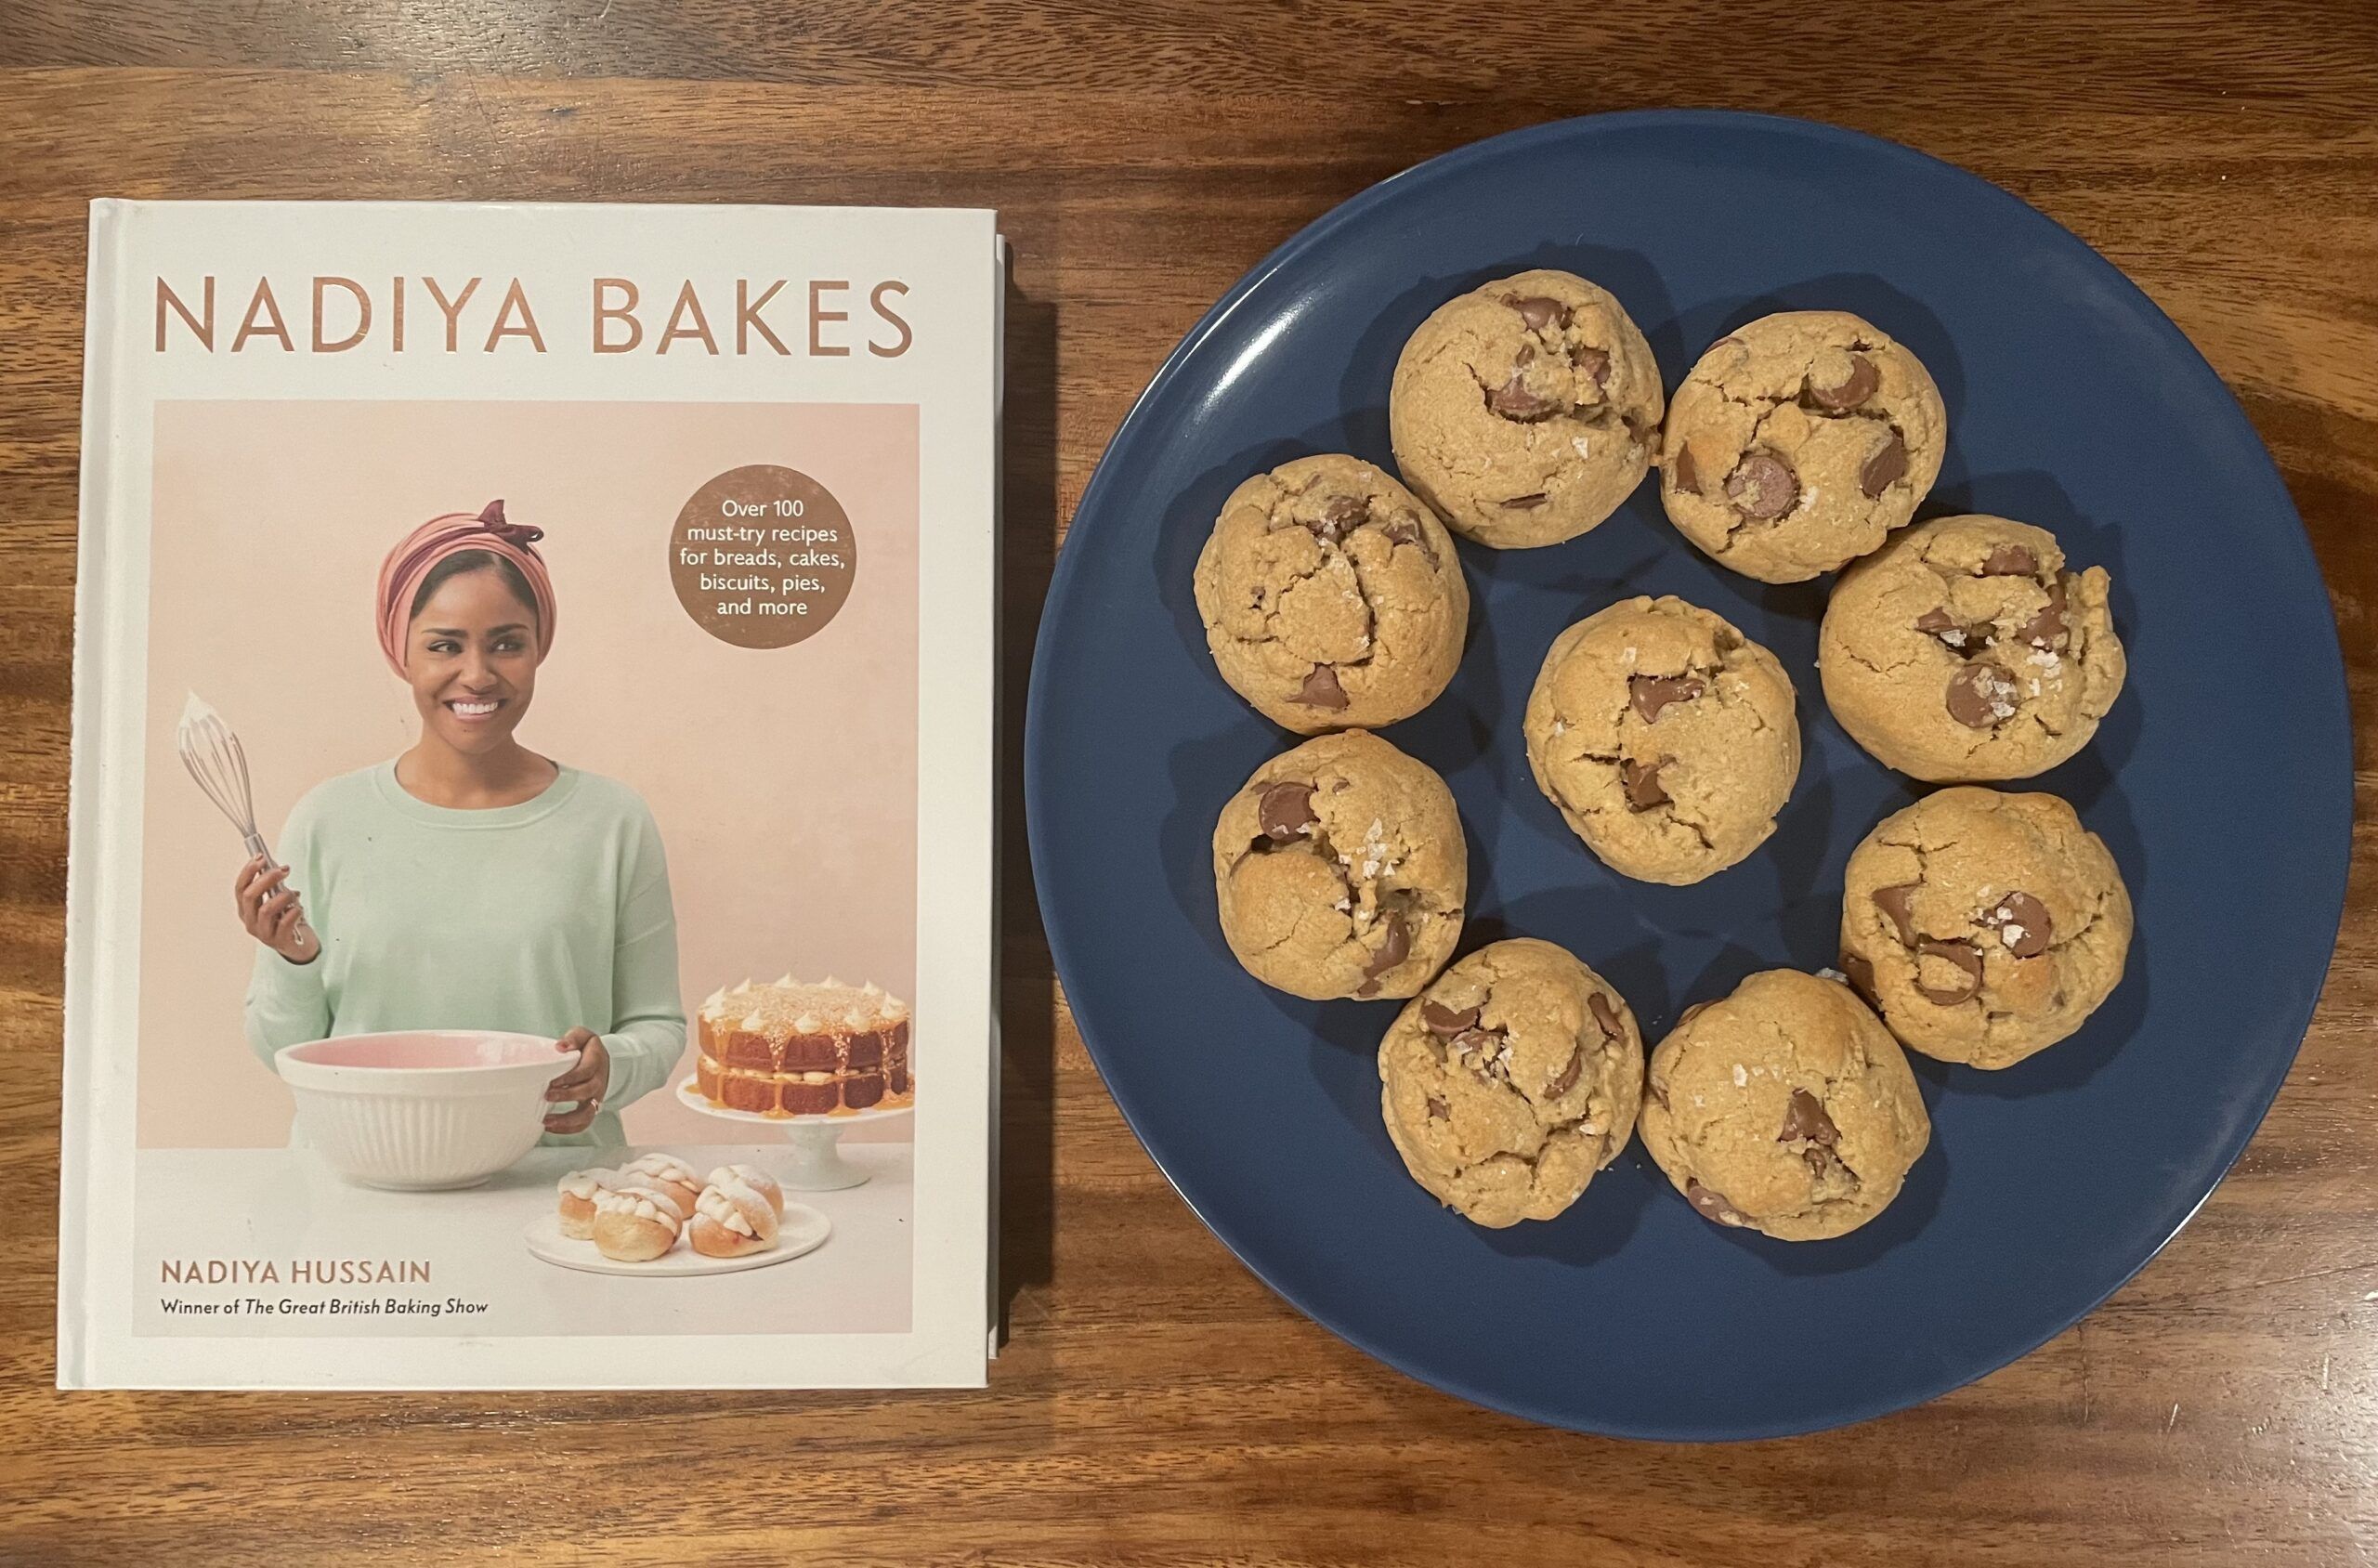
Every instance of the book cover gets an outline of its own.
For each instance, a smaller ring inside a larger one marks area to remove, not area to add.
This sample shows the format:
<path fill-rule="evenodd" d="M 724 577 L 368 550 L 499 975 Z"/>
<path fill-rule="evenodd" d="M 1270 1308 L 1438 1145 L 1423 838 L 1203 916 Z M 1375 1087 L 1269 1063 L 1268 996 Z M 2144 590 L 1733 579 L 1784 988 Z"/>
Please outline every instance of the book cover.
<path fill-rule="evenodd" d="M 991 213 L 872 208 L 99 202 L 92 209 L 71 817 L 58 1379 L 62 1387 L 515 1388 L 979 1385 L 990 1326 L 995 512 L 1001 255 Z"/>

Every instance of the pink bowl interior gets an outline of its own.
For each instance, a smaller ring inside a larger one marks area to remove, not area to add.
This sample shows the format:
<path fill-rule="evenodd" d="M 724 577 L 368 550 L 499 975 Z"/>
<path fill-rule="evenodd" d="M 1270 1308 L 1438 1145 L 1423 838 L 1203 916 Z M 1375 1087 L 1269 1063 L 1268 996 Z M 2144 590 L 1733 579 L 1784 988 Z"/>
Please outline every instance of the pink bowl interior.
<path fill-rule="evenodd" d="M 569 1059 L 554 1049 L 553 1042 L 521 1035 L 467 1031 L 415 1031 L 364 1035 L 315 1041 L 292 1048 L 288 1054 L 294 1060 L 328 1066 L 395 1069 L 443 1069 L 507 1066 L 534 1062 L 551 1064 L 558 1074 Z"/>

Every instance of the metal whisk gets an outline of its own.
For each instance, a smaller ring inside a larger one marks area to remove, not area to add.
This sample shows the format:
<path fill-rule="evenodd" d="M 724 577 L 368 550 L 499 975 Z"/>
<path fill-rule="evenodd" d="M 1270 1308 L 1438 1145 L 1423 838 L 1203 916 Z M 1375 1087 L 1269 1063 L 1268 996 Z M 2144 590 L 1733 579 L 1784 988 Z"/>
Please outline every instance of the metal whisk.
<path fill-rule="evenodd" d="M 188 770 L 203 792 L 242 835 L 247 854 L 262 857 L 264 870 L 278 867 L 255 824 L 250 779 L 243 750 L 237 737 L 211 707 L 193 694 L 189 695 L 177 729 L 177 750 Z M 301 913 L 292 939 L 296 948 L 295 961 L 308 961 L 319 949 L 319 938 Z"/>

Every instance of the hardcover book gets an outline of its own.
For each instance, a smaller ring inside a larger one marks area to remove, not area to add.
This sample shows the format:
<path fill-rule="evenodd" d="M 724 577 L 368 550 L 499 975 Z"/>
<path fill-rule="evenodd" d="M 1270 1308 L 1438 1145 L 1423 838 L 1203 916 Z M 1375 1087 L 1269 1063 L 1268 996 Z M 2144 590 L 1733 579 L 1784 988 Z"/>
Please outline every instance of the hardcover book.
<path fill-rule="evenodd" d="M 579 1388 L 979 1385 L 991 1333 L 995 525 L 1002 253 L 989 212 L 748 207 L 99 202 L 92 207 L 71 817 L 58 1379 L 62 1387 Z"/>

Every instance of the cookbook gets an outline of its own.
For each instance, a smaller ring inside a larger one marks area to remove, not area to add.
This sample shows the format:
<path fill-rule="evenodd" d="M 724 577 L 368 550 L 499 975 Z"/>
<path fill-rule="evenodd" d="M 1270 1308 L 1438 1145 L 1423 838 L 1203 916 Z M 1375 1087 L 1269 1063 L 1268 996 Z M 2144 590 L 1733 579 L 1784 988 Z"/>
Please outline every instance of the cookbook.
<path fill-rule="evenodd" d="M 990 212 L 768 207 L 96 202 L 91 222 L 69 867 L 58 1373 L 60 1387 L 462 1389 L 980 1385 L 991 1346 L 996 1065 L 993 928 L 996 506 L 1003 253 Z"/>

